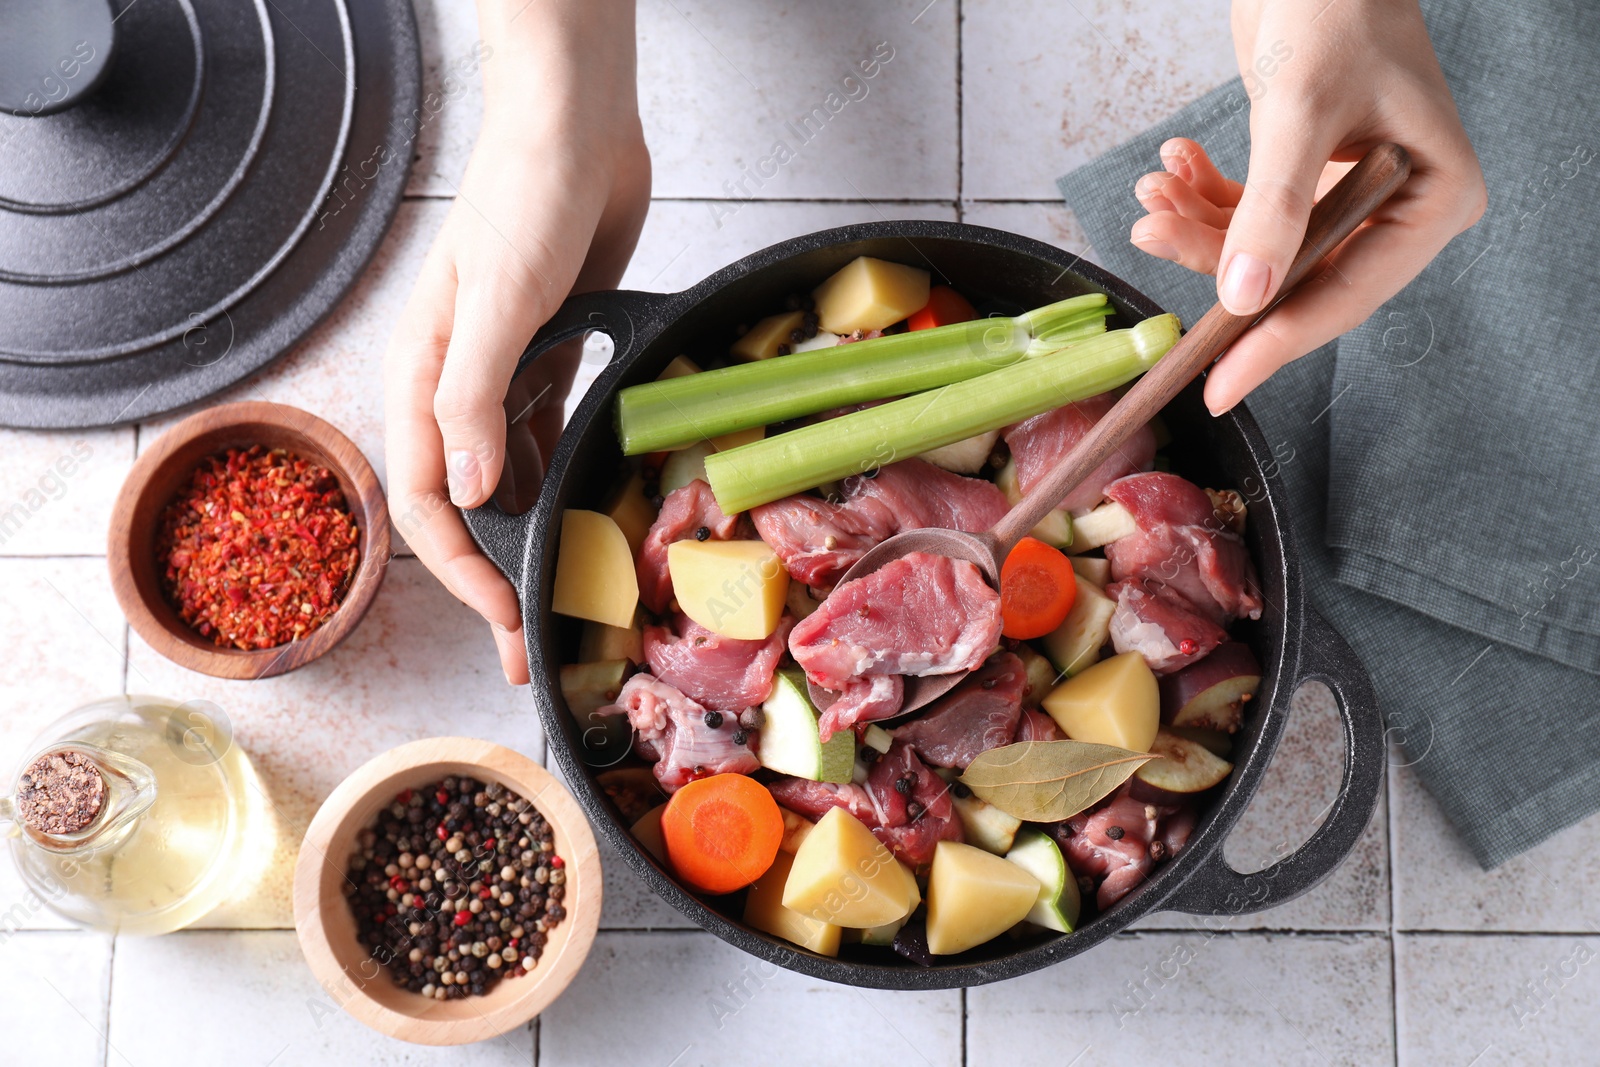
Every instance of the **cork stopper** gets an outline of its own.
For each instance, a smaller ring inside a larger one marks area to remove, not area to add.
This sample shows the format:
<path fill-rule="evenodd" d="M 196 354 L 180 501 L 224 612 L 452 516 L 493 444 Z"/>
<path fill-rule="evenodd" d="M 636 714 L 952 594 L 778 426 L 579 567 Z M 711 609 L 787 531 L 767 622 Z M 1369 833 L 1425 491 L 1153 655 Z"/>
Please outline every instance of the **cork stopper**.
<path fill-rule="evenodd" d="M 19 780 L 15 803 L 19 815 L 24 824 L 38 833 L 58 836 L 79 833 L 89 827 L 99 815 L 106 801 L 107 786 L 99 767 L 86 753 L 70 749 L 39 756 L 24 772 Z"/>

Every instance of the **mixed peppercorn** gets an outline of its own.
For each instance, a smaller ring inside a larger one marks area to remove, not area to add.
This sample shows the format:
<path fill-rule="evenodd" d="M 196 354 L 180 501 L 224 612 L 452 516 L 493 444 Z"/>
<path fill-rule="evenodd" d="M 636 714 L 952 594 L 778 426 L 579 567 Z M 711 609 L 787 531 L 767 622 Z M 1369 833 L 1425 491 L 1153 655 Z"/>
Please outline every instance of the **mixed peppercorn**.
<path fill-rule="evenodd" d="M 566 862 L 555 851 L 552 827 L 530 802 L 496 783 L 483 783 L 467 777 L 447 777 L 432 786 L 402 792 L 359 837 L 343 888 L 356 920 L 359 940 L 403 988 L 440 1001 L 487 993 L 503 977 L 515 977 L 534 969 L 546 946 L 548 934 L 565 918 Z"/>
<path fill-rule="evenodd" d="M 219 646 L 250 650 L 270 649 L 305 637 L 333 615 L 345 595 L 359 563 L 359 532 L 336 478 L 327 470 L 285 451 L 257 446 L 207 457 L 165 511 L 155 547 L 167 597 L 190 627 Z"/>

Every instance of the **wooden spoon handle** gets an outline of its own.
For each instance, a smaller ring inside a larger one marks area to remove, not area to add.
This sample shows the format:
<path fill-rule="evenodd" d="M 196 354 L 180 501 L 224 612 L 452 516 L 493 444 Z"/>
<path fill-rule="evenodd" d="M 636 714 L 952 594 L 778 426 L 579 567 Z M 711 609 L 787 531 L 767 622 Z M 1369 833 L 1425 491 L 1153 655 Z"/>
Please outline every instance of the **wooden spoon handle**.
<path fill-rule="evenodd" d="M 1218 302 L 1079 440 L 1049 475 L 1003 517 L 992 530 L 1000 560 L 1072 490 L 1102 464 L 1261 317 L 1233 316 Z M 1312 208 L 1304 240 L 1277 294 L 1280 301 L 1323 264 L 1325 256 L 1342 242 L 1408 179 L 1411 163 L 1407 151 L 1395 143 L 1384 143 L 1373 148 Z"/>

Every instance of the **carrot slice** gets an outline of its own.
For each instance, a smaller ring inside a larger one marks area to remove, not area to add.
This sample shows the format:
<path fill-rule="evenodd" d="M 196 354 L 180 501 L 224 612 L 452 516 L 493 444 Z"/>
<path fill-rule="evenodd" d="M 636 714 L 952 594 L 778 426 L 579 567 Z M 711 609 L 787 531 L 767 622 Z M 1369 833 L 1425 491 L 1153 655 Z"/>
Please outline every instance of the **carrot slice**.
<path fill-rule="evenodd" d="M 1044 636 L 1058 628 L 1072 609 L 1076 596 L 1076 581 L 1070 561 L 1063 553 L 1035 538 L 1025 536 L 1009 553 L 1001 568 L 1001 609 L 1004 635 L 1017 639 L 1030 639 Z"/>
<path fill-rule="evenodd" d="M 669 862 L 681 878 L 702 891 L 715 894 L 727 893 L 753 883 L 772 865 L 783 836 L 783 820 L 778 806 L 765 786 L 742 774 L 723 773 L 692 781 L 673 794 L 661 816 L 661 829 Z"/>
<path fill-rule="evenodd" d="M 951 287 L 940 285 L 930 289 L 928 304 L 907 319 L 908 331 L 915 331 L 977 319 L 977 312 L 963 296 Z"/>

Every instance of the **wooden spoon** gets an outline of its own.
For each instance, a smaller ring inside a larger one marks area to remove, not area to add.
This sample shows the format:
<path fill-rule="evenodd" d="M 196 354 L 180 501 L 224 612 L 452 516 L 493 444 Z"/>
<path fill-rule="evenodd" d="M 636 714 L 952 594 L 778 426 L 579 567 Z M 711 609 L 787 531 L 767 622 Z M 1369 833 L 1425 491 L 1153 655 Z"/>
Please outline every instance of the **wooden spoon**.
<path fill-rule="evenodd" d="M 868 551 L 843 575 L 839 585 L 864 576 L 901 557 L 918 551 L 976 563 L 992 587 L 998 588 L 1001 564 L 1011 549 L 1069 493 L 1098 468 L 1261 317 L 1233 316 L 1218 302 L 1101 418 L 1036 486 L 986 533 L 927 528 L 898 533 Z M 1411 165 L 1409 154 L 1399 145 L 1385 142 L 1371 149 L 1311 210 L 1305 238 L 1280 287 L 1278 300 L 1289 294 L 1346 238 L 1407 180 Z M 926 705 L 958 684 L 968 671 L 951 674 L 904 678 L 904 700 L 896 718 Z M 811 684 L 810 695 L 818 708 L 826 708 L 839 694 Z"/>

